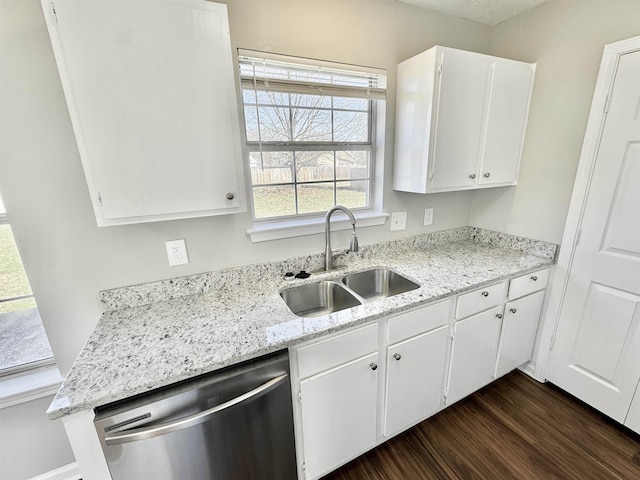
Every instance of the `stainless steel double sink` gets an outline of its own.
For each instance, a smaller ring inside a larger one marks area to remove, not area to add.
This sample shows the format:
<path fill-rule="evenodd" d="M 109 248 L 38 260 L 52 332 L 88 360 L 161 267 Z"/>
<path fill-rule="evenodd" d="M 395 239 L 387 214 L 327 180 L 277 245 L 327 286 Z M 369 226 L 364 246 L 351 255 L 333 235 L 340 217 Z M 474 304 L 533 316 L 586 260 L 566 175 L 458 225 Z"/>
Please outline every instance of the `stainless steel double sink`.
<path fill-rule="evenodd" d="M 419 288 L 421 286 L 397 273 L 383 267 L 373 269 L 346 275 L 336 280 L 323 280 L 289 288 L 279 292 L 282 298 L 293 313 L 302 317 L 315 317 L 354 307 L 360 305 L 366 301 L 392 296 Z"/>

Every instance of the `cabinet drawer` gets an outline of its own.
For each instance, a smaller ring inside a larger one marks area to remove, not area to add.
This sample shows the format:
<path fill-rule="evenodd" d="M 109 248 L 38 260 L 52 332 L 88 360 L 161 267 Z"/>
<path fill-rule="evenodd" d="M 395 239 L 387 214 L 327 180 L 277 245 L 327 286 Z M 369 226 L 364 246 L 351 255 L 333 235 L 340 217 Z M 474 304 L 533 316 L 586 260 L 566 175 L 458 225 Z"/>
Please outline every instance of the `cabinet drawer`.
<path fill-rule="evenodd" d="M 376 323 L 341 334 L 297 349 L 299 376 L 302 379 L 350 361 L 378 350 L 378 324 Z"/>
<path fill-rule="evenodd" d="M 448 323 L 451 300 L 447 300 L 393 317 L 389 321 L 389 343 L 392 344 L 432 330 Z"/>
<path fill-rule="evenodd" d="M 524 296 L 547 287 L 549 275 L 549 269 L 542 270 L 511 279 L 509 286 L 508 300 L 510 300 Z"/>
<path fill-rule="evenodd" d="M 474 314 L 498 305 L 504 301 L 507 282 L 501 282 L 501 283 L 482 288 L 459 296 L 457 300 L 456 311 L 456 318 L 460 319 Z"/>

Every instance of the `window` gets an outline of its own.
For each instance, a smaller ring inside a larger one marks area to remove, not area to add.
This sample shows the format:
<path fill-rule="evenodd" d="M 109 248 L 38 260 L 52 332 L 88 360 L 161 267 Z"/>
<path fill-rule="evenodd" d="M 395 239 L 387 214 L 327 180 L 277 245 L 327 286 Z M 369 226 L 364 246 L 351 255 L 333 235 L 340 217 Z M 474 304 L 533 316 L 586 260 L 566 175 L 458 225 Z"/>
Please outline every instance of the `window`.
<path fill-rule="evenodd" d="M 374 185 L 374 149 L 375 103 L 385 98 L 386 76 L 383 71 L 246 51 L 239 51 L 239 63 L 251 184 L 254 220 L 258 221 L 312 216 L 325 212 L 335 204 L 343 205 L 355 210 L 371 210 Z"/>
<path fill-rule="evenodd" d="M 0 376 L 11 374 L 46 365 L 53 365 L 53 355 L 45 332 L 41 322 L 38 310 L 20 259 L 2 200 L 0 198 Z"/>

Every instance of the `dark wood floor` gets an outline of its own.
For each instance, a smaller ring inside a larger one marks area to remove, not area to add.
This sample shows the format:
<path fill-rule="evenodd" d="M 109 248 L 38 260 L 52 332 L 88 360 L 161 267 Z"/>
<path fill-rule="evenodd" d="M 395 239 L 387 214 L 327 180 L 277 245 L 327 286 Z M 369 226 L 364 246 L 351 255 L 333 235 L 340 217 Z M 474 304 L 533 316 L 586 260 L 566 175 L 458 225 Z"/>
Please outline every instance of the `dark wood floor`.
<path fill-rule="evenodd" d="M 613 479 L 640 480 L 640 436 L 608 419 L 555 387 L 538 383 L 520 372 L 514 372 L 346 465 L 328 476 L 324 480 L 502 479 L 555 479 L 598 480 Z"/>

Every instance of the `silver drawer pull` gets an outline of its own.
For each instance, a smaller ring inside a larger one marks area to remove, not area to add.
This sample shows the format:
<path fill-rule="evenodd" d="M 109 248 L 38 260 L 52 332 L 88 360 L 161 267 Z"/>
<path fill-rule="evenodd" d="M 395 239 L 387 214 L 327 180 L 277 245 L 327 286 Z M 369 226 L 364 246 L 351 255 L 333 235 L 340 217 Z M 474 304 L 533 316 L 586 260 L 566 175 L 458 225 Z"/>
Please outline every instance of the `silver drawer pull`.
<path fill-rule="evenodd" d="M 537 281 L 538 279 L 538 277 L 534 275 L 535 276 L 531 276 L 530 279 L 533 281 Z"/>
<path fill-rule="evenodd" d="M 489 296 L 489 292 L 488 291 L 485 291 L 481 292 L 481 295 L 485 297 L 488 297 Z"/>
<path fill-rule="evenodd" d="M 470 179 L 474 179 L 476 178 L 476 174 L 470 174 L 469 177 Z"/>
<path fill-rule="evenodd" d="M 371 369 L 375 371 L 378 367 L 377 364 L 372 362 L 373 363 L 369 363 L 371 364 L 369 365 Z"/>
<path fill-rule="evenodd" d="M 490 177 L 490 173 L 488 171 L 486 174 L 485 172 L 483 176 L 486 178 L 489 178 Z"/>
<path fill-rule="evenodd" d="M 496 317 L 499 319 L 502 319 L 503 317 L 503 315 L 499 313 L 497 315 L 496 313 Z"/>
<path fill-rule="evenodd" d="M 510 312 L 514 314 L 518 311 L 517 310 L 516 308 L 510 308 Z"/>
<path fill-rule="evenodd" d="M 399 361 L 402 358 L 400 354 L 396 353 L 393 356 L 395 360 Z"/>

